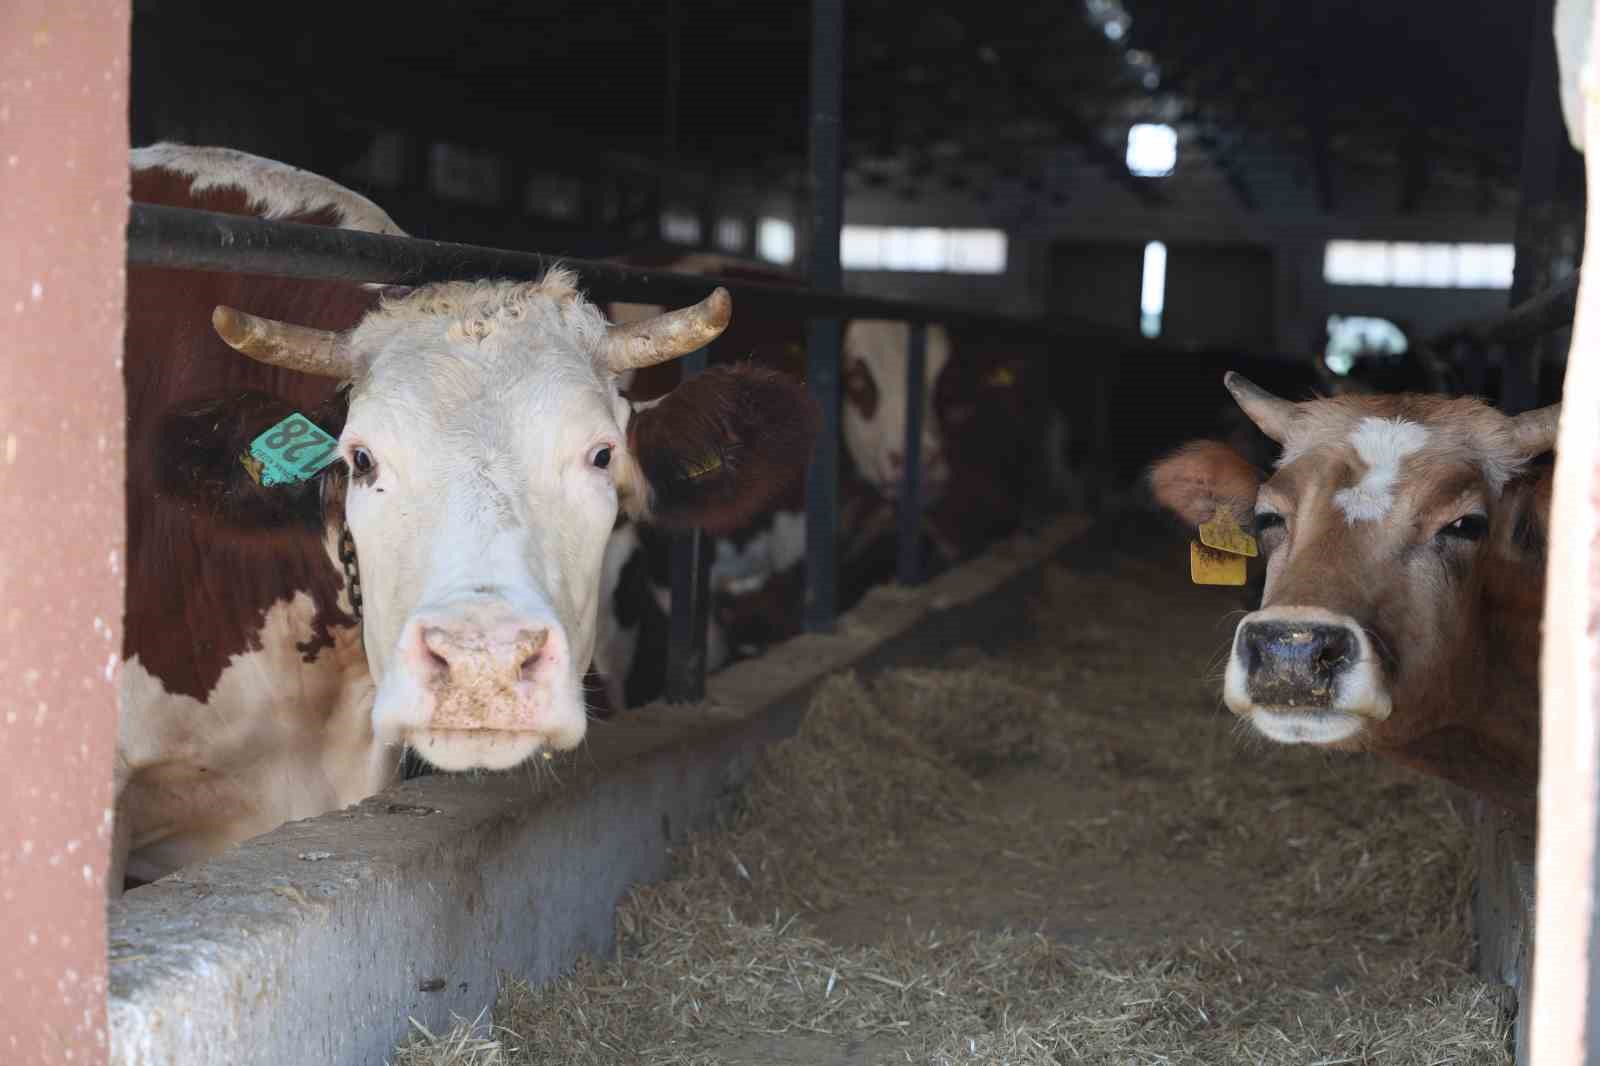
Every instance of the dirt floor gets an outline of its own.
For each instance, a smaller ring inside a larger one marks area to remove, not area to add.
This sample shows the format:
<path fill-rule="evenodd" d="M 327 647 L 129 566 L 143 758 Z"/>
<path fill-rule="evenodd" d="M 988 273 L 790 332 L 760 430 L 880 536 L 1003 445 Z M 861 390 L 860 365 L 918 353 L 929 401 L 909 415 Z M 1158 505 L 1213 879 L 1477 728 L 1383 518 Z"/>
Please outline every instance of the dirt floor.
<path fill-rule="evenodd" d="M 467 1020 L 453 1034 L 419 1035 L 395 1054 L 397 1064 L 586 1063 L 734 1064 L 1011 1063 L 1508 1063 L 1503 997 L 1468 972 L 1469 836 L 1439 785 L 1366 759 L 1269 745 L 1240 731 L 1216 699 L 1216 667 L 1242 596 L 1189 585 L 1182 542 L 1131 555 L 1101 552 L 1047 569 L 1032 600 L 1033 637 L 997 656 L 966 648 L 936 665 L 832 679 L 818 694 L 800 734 L 763 757 L 730 825 L 679 849 L 674 880 L 636 890 L 619 911 L 617 957 L 582 961 L 570 978 L 540 989 L 506 981 L 492 1017 Z"/>

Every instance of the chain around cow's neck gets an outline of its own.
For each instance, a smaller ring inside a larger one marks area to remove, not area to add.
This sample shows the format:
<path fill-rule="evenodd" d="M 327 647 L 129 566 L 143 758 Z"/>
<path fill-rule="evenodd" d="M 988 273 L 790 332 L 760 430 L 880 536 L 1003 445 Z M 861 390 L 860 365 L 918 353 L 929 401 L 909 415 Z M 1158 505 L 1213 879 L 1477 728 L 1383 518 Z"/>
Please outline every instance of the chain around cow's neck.
<path fill-rule="evenodd" d="M 350 600 L 355 618 L 359 623 L 362 619 L 362 597 L 357 556 L 353 537 L 347 525 L 342 525 L 339 543 L 339 558 L 343 566 Z"/>

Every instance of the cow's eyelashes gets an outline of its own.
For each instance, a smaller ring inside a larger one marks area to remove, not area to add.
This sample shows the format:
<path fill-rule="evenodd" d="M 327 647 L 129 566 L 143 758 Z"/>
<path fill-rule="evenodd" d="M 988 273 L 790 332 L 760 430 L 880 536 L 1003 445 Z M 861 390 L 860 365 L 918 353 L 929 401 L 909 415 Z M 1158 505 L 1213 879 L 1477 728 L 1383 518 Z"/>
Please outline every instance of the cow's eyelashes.
<path fill-rule="evenodd" d="M 1268 511 L 1257 513 L 1254 517 L 1255 534 L 1260 537 L 1274 530 L 1285 528 L 1286 524 L 1285 518 L 1280 514 L 1273 512 Z"/>
<path fill-rule="evenodd" d="M 1449 540 L 1474 541 L 1480 540 L 1486 535 L 1488 528 L 1488 516 L 1472 513 L 1460 517 L 1440 529 L 1436 535 L 1440 539 Z"/>
<path fill-rule="evenodd" d="M 376 461 L 369 450 L 362 446 L 355 446 L 351 450 L 349 461 L 352 472 L 358 479 L 369 480 L 375 475 L 377 467 Z"/>

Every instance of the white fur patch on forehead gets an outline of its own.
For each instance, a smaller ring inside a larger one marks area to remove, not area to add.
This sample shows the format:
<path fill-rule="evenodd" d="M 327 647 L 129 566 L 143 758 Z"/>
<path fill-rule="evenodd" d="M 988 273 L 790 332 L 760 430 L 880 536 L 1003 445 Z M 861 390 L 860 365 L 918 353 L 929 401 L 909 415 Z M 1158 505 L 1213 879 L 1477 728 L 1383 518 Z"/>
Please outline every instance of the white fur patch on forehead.
<path fill-rule="evenodd" d="M 134 170 L 161 168 L 189 177 L 192 191 L 199 193 L 215 188 L 236 188 L 246 195 L 251 206 L 267 220 L 331 210 L 340 228 L 400 236 L 407 235 L 380 207 L 361 195 L 315 173 L 233 149 L 163 142 L 130 151 L 130 164 Z"/>
<path fill-rule="evenodd" d="M 1398 418 L 1367 417 L 1361 420 L 1347 440 L 1368 469 L 1357 484 L 1334 494 L 1334 502 L 1344 512 L 1349 523 L 1383 520 L 1393 506 L 1395 485 L 1405 458 L 1421 450 L 1428 442 L 1428 430 L 1420 424 Z"/>
<path fill-rule="evenodd" d="M 351 342 L 356 351 L 371 354 L 386 350 L 403 335 L 409 338 L 421 330 L 425 333 L 417 341 L 478 344 L 506 339 L 517 347 L 517 356 L 525 357 L 532 346 L 542 354 L 576 355 L 591 363 L 608 327 L 598 307 L 587 300 L 578 289 L 576 275 L 570 270 L 554 266 L 539 280 L 531 282 L 494 281 L 452 282 L 423 286 L 401 296 L 385 298 L 352 333 Z"/>

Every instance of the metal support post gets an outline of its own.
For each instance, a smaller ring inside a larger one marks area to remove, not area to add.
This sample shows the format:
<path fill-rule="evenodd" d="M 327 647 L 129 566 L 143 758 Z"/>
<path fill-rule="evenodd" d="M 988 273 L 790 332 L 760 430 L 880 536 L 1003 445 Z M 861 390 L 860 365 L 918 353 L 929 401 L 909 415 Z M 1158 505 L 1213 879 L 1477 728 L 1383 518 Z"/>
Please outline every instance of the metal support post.
<path fill-rule="evenodd" d="M 839 246 L 842 217 L 842 93 L 844 0 L 813 0 L 811 55 L 811 282 L 815 289 L 836 291 L 842 288 Z M 839 404 L 841 320 L 835 317 L 812 318 L 808 324 L 808 380 L 822 411 L 822 427 L 812 456 L 807 485 L 807 582 L 804 619 L 806 631 L 831 631 L 835 620 L 837 577 Z"/>
<path fill-rule="evenodd" d="M 707 633 L 709 621 L 709 577 L 713 548 L 710 538 L 697 529 L 673 535 L 670 547 L 671 583 L 671 605 L 666 672 L 665 699 L 670 702 L 696 702 L 704 698 L 707 663 Z M 683 358 L 681 363 L 684 382 L 704 371 L 708 361 L 708 349 L 703 348 Z"/>
<path fill-rule="evenodd" d="M 918 585 L 922 579 L 920 548 L 922 516 L 922 468 L 921 445 L 923 429 L 927 324 L 921 321 L 910 324 L 907 357 L 907 389 L 903 470 L 899 494 L 897 580 L 901 585 Z"/>

